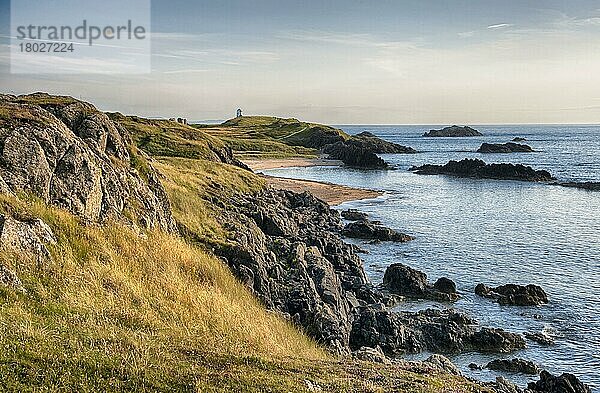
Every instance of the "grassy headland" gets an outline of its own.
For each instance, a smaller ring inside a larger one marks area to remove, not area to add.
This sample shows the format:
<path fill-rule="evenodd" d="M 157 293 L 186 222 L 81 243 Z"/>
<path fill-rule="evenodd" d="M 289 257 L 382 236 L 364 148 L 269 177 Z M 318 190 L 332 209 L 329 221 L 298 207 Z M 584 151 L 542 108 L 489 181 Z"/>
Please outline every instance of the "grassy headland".
<path fill-rule="evenodd" d="M 237 118 L 231 119 L 219 125 L 193 125 L 194 127 L 222 140 L 225 144 L 232 148 L 240 159 L 261 158 L 316 157 L 318 153 L 317 147 L 314 143 L 318 136 L 325 135 L 336 137 L 340 136 L 345 139 L 350 137 L 341 130 L 318 124 L 302 122 L 296 119 L 286 119 L 264 116 L 244 116 Z"/>

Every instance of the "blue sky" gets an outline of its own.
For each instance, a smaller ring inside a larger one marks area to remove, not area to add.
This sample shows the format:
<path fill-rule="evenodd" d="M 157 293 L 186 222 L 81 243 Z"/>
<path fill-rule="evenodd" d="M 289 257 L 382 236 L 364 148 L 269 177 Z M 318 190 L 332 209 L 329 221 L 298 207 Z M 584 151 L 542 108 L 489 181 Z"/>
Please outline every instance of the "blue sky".
<path fill-rule="evenodd" d="M 23 93 L 40 90 L 80 97 L 104 109 L 151 116 L 183 116 L 193 119 L 224 119 L 232 116 L 236 107 L 242 107 L 246 114 L 268 114 L 329 123 L 427 124 L 528 123 L 599 123 L 600 117 L 600 1 L 245 1 L 152 1 L 152 73 L 139 75 L 9 75 L 8 60 L 9 2 L 0 0 L 0 43 L 0 85 L 5 92 Z"/>

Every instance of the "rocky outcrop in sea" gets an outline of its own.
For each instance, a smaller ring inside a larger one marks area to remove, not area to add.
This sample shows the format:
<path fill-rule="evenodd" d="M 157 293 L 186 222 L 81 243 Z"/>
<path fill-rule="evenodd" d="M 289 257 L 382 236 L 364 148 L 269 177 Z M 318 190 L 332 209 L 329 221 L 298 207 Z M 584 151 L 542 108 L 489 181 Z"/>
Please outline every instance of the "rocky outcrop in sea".
<path fill-rule="evenodd" d="M 345 141 L 341 141 L 334 144 L 328 145 L 322 148 L 323 153 L 327 154 L 329 159 L 341 160 L 346 166 L 351 167 L 367 169 L 384 169 L 388 167 L 388 164 L 370 149 L 357 144 Z"/>
<path fill-rule="evenodd" d="M 457 292 L 455 283 L 451 280 L 445 277 L 441 277 L 432 285 L 428 283 L 426 274 L 403 264 L 399 263 L 395 263 L 387 267 L 383 280 L 383 287 L 391 293 L 417 299 L 429 299 L 439 301 L 456 301 L 459 297 Z"/>
<path fill-rule="evenodd" d="M 482 143 L 482 144 L 477 151 L 479 153 L 504 153 L 527 152 L 531 152 L 535 151 L 529 146 L 524 144 L 510 142 L 508 143 L 502 144 L 486 143 Z"/>
<path fill-rule="evenodd" d="M 369 150 L 378 154 L 413 154 L 418 153 L 415 149 L 391 142 L 386 141 L 367 131 L 365 131 L 351 137 L 351 138 L 348 142 L 352 144 Z"/>
<path fill-rule="evenodd" d="M 428 164 L 416 167 L 415 165 L 409 169 L 417 174 L 424 175 L 446 175 L 460 177 L 489 179 L 508 180 L 515 180 L 537 182 L 541 182 L 550 181 L 554 179 L 550 173 L 544 170 L 535 170 L 531 167 L 520 164 L 510 164 L 506 163 L 494 164 L 487 164 L 483 161 L 478 159 L 466 159 L 459 161 L 450 160 L 446 165 L 436 165 Z"/>
<path fill-rule="evenodd" d="M 480 132 L 475 129 L 468 126 L 461 126 L 453 125 L 437 130 L 431 130 L 423 134 L 423 137 L 463 137 L 484 136 Z"/>
<path fill-rule="evenodd" d="M 493 288 L 480 283 L 475 288 L 475 293 L 480 296 L 490 299 L 502 305 L 531 306 L 544 304 L 548 303 L 548 299 L 544 290 L 539 286 L 532 284 L 527 285 L 507 284 Z"/>

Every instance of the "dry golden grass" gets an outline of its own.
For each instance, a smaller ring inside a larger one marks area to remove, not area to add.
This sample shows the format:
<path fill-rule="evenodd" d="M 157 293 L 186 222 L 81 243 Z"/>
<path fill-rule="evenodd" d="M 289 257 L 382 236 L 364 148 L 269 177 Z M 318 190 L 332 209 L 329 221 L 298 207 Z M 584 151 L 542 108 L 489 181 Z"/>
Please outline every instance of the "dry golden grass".
<path fill-rule="evenodd" d="M 225 196 L 230 196 L 235 192 L 255 192 L 265 187 L 265 182 L 262 178 L 242 169 L 230 165 L 201 160 L 167 157 L 161 157 L 153 165 L 166 176 L 163 183 L 170 199 L 174 216 L 183 234 L 190 240 L 204 244 L 209 243 L 218 243 L 224 241 L 225 234 L 218 221 L 218 213 L 209 199 L 213 198 L 223 200 Z"/>
<path fill-rule="evenodd" d="M 71 214 L 33 202 L 25 203 L 2 195 L 3 210 L 19 217 L 39 216 L 51 226 L 59 241 L 56 246 L 51 246 L 52 260 L 41 264 L 26 256 L 2 251 L 2 263 L 16 270 L 27 291 L 25 295 L 4 288 L 0 291 L 2 364 L 17 367 L 26 375 L 35 371 L 45 384 L 63 383 L 45 369 L 46 365 L 75 361 L 96 372 L 103 367 L 116 367 L 128 375 L 145 375 L 148 370 L 155 370 L 163 377 L 188 364 L 191 357 L 207 354 L 241 358 L 265 355 L 282 358 L 326 359 L 325 353 L 294 327 L 273 313 L 267 312 L 249 292 L 236 280 L 221 261 L 186 243 L 179 237 L 159 232 L 148 232 L 141 236 L 133 230 L 118 224 L 110 224 L 103 227 L 82 225 Z"/>

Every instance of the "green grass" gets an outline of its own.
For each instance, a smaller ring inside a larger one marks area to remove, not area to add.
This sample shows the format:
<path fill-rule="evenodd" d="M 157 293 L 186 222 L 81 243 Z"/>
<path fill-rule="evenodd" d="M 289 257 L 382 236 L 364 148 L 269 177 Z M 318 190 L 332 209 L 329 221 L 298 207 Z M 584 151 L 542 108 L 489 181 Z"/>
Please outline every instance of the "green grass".
<path fill-rule="evenodd" d="M 124 126 L 130 133 L 134 142 L 138 148 L 153 156 L 164 156 L 188 158 L 212 160 L 217 159 L 213 149 L 218 149 L 223 147 L 223 142 L 217 138 L 213 137 L 198 129 L 172 121 L 164 120 L 145 119 L 133 116 L 125 116 L 115 113 L 108 114 L 113 121 L 117 122 Z"/>
<path fill-rule="evenodd" d="M 316 135 L 324 133 L 348 139 L 349 135 L 338 129 L 328 126 L 312 123 L 302 122 L 294 118 L 286 119 L 264 116 L 244 116 L 228 120 L 220 125 L 194 125 L 192 126 L 222 140 L 227 145 L 233 149 L 240 158 L 264 158 L 316 157 L 319 151 L 310 147 L 312 138 Z"/>

